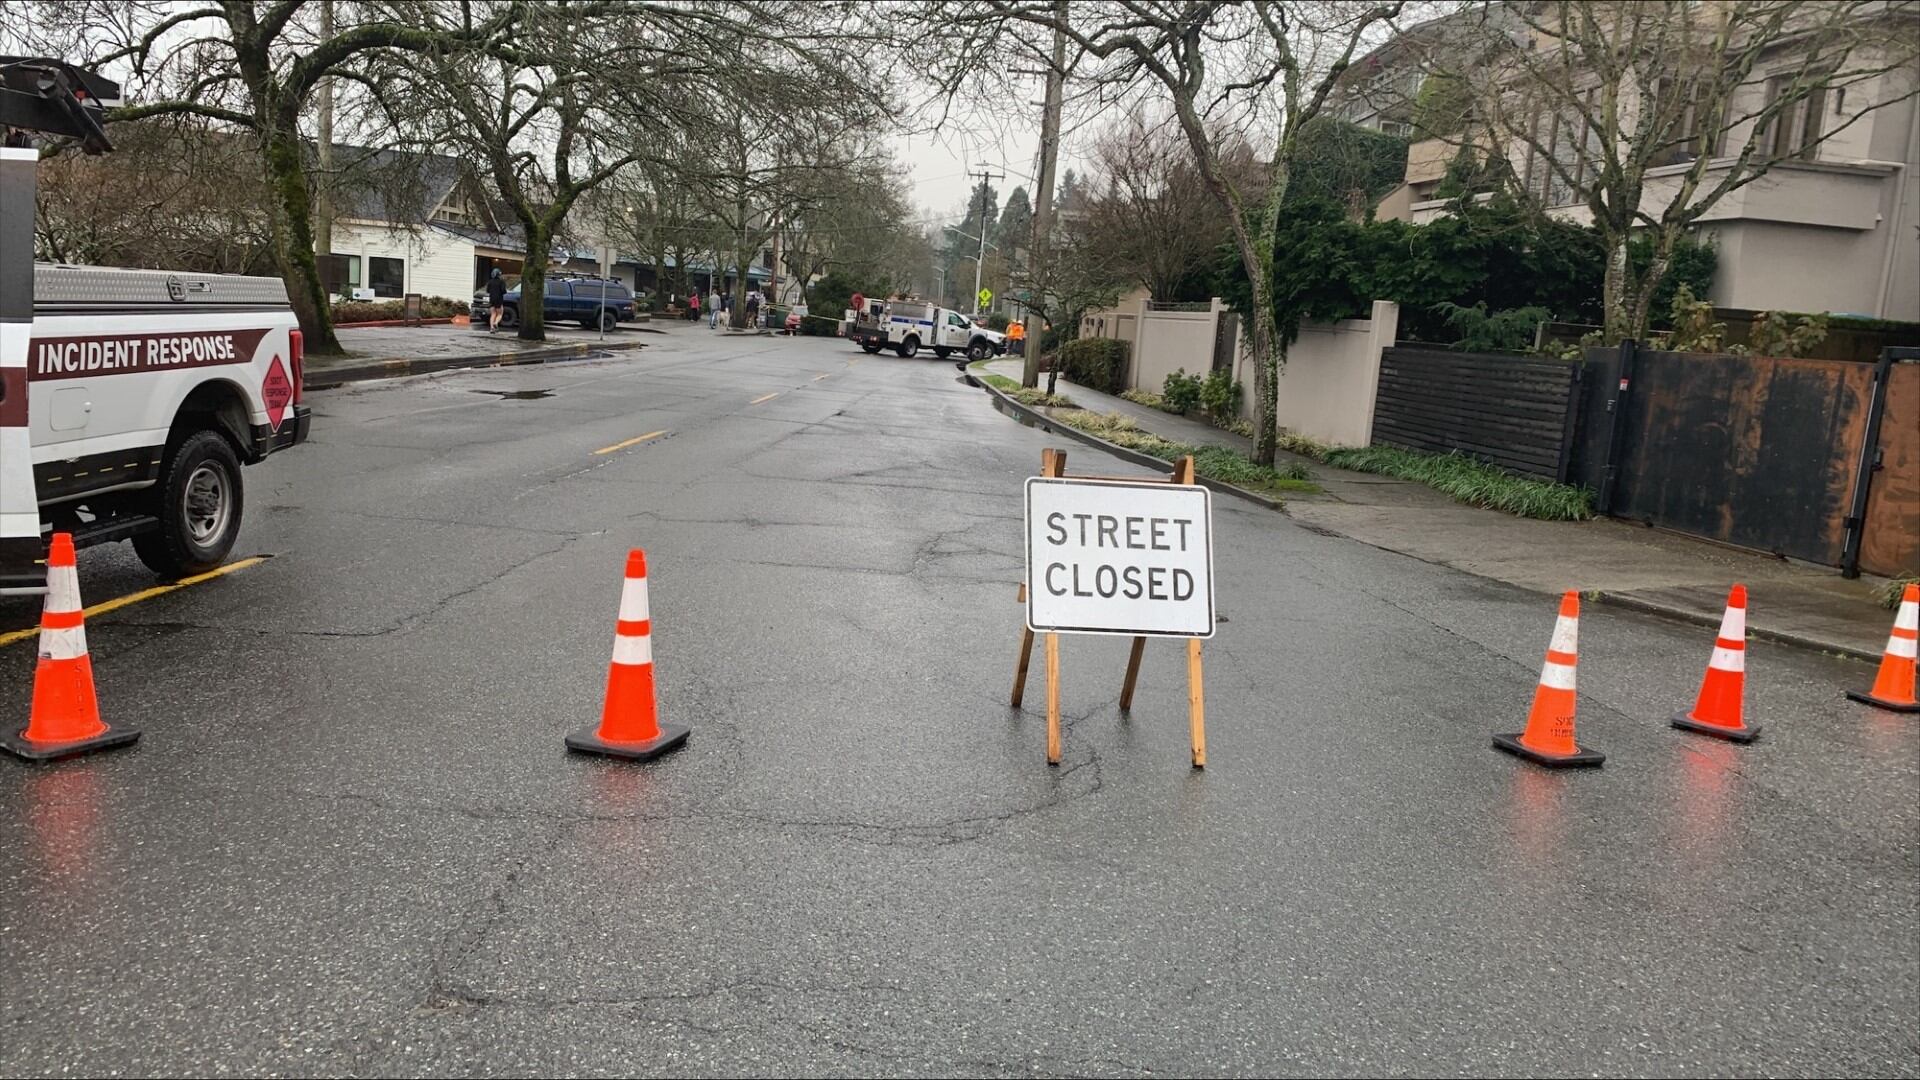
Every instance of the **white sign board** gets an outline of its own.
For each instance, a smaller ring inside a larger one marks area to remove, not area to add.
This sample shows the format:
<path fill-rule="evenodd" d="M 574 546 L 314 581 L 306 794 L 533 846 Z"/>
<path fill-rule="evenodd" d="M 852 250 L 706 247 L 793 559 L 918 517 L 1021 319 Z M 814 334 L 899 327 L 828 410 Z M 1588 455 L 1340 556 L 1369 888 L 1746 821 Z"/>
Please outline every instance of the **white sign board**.
<path fill-rule="evenodd" d="M 1212 637 L 1215 627 L 1210 530 L 1210 491 L 1197 486 L 1034 477 L 1026 481 L 1027 625 L 1036 632 Z"/>

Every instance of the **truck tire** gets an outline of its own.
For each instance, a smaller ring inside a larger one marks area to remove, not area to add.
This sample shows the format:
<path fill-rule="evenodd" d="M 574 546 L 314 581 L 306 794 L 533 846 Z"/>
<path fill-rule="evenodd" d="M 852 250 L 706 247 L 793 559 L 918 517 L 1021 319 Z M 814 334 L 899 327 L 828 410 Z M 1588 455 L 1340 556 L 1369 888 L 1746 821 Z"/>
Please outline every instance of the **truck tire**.
<path fill-rule="evenodd" d="M 881 349 L 881 345 L 870 343 L 862 343 L 861 346 L 864 351 L 869 354 L 877 354 Z"/>
<path fill-rule="evenodd" d="M 605 308 L 600 310 L 598 318 L 599 330 L 611 332 L 617 328 L 619 320 L 616 312 L 610 308 Z"/>
<path fill-rule="evenodd" d="M 519 318 L 517 307 L 512 305 L 505 305 L 502 310 L 499 326 L 502 329 L 514 328 L 518 326 Z"/>
<path fill-rule="evenodd" d="M 159 575 L 172 576 L 203 572 L 217 567 L 227 557 L 237 538 L 245 505 L 239 461 L 228 440 L 217 432 L 205 429 L 193 432 L 175 446 L 162 468 L 151 505 L 160 527 L 133 537 L 133 545 L 140 560 Z"/>
<path fill-rule="evenodd" d="M 970 360 L 977 361 L 986 359 L 993 355 L 993 348 L 990 342 L 984 338 L 975 338 L 968 347 L 967 354 Z"/>
<path fill-rule="evenodd" d="M 938 359 L 945 359 L 951 354 L 952 349 L 948 347 L 935 346 L 933 351 Z"/>
<path fill-rule="evenodd" d="M 920 347 L 920 342 L 917 336 L 909 336 L 896 347 L 897 355 L 903 358 L 911 358 L 917 355 Z"/>

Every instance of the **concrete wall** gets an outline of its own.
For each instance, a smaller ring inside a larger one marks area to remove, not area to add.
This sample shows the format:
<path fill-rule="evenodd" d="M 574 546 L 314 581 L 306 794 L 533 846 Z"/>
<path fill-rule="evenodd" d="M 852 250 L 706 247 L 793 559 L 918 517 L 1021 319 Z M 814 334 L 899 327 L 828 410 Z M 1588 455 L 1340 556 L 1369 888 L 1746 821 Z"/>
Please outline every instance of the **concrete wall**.
<path fill-rule="evenodd" d="M 1208 311 L 1147 311 L 1141 316 L 1130 367 L 1130 387 L 1158 393 L 1163 389 L 1168 375 L 1183 368 L 1187 374 L 1205 376 L 1212 368 L 1217 319 L 1233 317 L 1219 298 L 1214 298 Z"/>
<path fill-rule="evenodd" d="M 1282 430 L 1334 445 L 1363 447 L 1370 444 L 1382 352 L 1396 342 L 1399 310 L 1396 302 L 1375 301 L 1369 319 L 1306 325 L 1290 349 L 1277 386 L 1277 426 Z M 1251 420 L 1256 414 L 1254 371 L 1250 347 L 1242 347 L 1234 373 L 1245 388 L 1243 415 Z"/>
<path fill-rule="evenodd" d="M 388 228 L 379 224 L 360 222 L 339 222 L 333 229 L 332 254 L 360 256 L 360 284 L 368 284 L 370 257 L 399 258 L 404 262 L 404 290 L 425 296 L 464 300 L 474 295 L 474 249 L 471 242 L 431 227 L 415 231 Z"/>

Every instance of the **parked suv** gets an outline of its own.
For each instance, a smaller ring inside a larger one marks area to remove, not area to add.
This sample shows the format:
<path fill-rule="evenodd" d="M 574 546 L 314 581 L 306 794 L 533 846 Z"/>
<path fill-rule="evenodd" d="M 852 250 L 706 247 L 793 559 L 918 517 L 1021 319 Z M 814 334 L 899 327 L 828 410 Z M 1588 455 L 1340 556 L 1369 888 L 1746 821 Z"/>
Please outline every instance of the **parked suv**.
<path fill-rule="evenodd" d="M 590 329 L 598 326 L 611 331 L 619 322 L 632 320 L 635 314 L 634 299 L 627 287 L 618 280 L 593 277 L 549 276 L 545 279 L 544 314 L 547 322 L 576 321 Z M 505 308 L 499 325 L 504 328 L 518 325 L 521 293 L 517 280 L 504 296 Z M 470 311 L 472 323 L 477 330 L 488 330 L 489 307 L 486 291 L 474 293 Z"/>

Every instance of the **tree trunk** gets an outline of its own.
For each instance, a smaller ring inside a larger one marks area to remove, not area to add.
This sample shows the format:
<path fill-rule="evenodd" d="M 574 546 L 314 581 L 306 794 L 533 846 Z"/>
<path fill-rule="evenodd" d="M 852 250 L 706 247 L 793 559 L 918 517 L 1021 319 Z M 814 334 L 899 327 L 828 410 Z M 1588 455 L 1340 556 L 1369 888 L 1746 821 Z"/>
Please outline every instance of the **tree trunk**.
<path fill-rule="evenodd" d="M 1638 340 L 1645 340 L 1651 320 L 1653 299 L 1670 266 L 1670 256 L 1671 242 L 1662 240 L 1656 242 L 1666 250 L 1656 250 L 1648 268 L 1635 284 L 1635 294 L 1628 309 L 1630 316 L 1629 335 Z"/>
<path fill-rule="evenodd" d="M 288 117 L 262 125 L 261 136 L 266 178 L 276 193 L 280 209 L 272 223 L 276 261 L 282 273 L 290 302 L 302 332 L 305 351 L 310 354 L 338 354 L 341 349 L 331 325 L 329 307 L 314 252 L 309 189 L 294 118 Z"/>
<path fill-rule="evenodd" d="M 1606 257 L 1603 292 L 1604 313 L 1603 326 L 1603 345 L 1611 346 L 1635 335 L 1633 312 L 1635 300 L 1627 247 L 1627 237 L 1624 231 L 1609 230 L 1604 237 Z"/>
<path fill-rule="evenodd" d="M 544 341 L 544 290 L 545 272 L 551 250 L 551 233 L 543 223 L 522 220 L 525 236 L 525 249 L 520 282 L 519 328 L 517 337 L 529 341 Z"/>
<path fill-rule="evenodd" d="M 1271 466 L 1274 460 L 1277 440 L 1277 379 L 1281 362 L 1278 330 L 1274 316 L 1271 284 L 1269 275 L 1254 273 L 1252 277 L 1254 310 L 1252 317 L 1257 427 L 1253 461 L 1258 464 Z"/>

